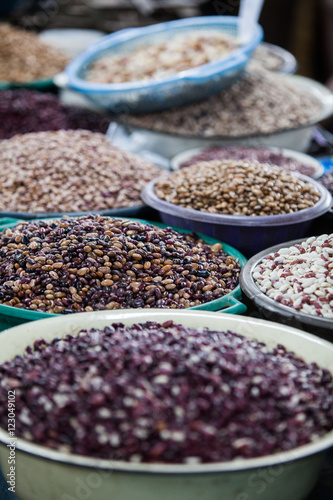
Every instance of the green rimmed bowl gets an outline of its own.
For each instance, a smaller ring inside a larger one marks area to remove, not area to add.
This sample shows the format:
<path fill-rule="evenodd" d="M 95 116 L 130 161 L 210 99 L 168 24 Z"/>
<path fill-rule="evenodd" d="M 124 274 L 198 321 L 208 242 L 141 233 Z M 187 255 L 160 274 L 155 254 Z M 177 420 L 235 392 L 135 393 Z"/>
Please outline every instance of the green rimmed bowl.
<path fill-rule="evenodd" d="M 17 308 L 0 304 L 0 331 L 32 321 L 43 319 L 50 317 L 59 316 L 55 314 L 40 312 Z M 193 310 L 222 311 L 231 314 L 242 314 L 248 309 L 240 300 L 242 296 L 242 292 L 239 284 L 232 291 L 224 296 L 214 300 L 189 309 Z M 207 244 L 212 245 L 216 243 L 221 243 L 225 252 L 229 255 L 237 259 L 242 269 L 248 260 L 237 250 L 233 247 L 218 240 L 199 233 L 197 233 L 199 237 L 203 239 Z M 0 219 L 0 231 L 14 226 L 19 222 L 30 222 L 11 218 Z M 170 226 L 160 223 L 139 219 L 126 217 L 126 219 L 163 228 Z M 171 226 L 175 230 L 181 233 L 191 234 L 192 231 Z"/>

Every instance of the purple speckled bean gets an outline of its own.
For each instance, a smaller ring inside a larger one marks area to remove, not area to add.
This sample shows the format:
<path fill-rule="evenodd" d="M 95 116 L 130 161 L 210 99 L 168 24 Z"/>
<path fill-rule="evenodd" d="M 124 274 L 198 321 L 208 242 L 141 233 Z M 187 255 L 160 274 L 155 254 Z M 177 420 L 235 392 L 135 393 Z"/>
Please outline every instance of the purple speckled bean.
<path fill-rule="evenodd" d="M 49 131 L 54 131 L 64 129 L 69 129 L 73 130 L 84 129 L 94 132 L 98 132 L 105 133 L 111 120 L 101 114 L 94 111 L 73 106 L 64 106 L 56 95 L 49 93 L 44 93 L 31 90 L 21 89 L 16 90 L 2 90 L 0 93 L 0 114 L 1 118 L 0 127 L 0 139 L 8 139 L 18 134 L 23 134 L 32 132 Z"/>
<path fill-rule="evenodd" d="M 126 327 L 119 323 L 100 330 L 81 331 L 77 337 L 66 336 L 63 340 L 55 339 L 50 343 L 39 340 L 22 355 L 0 366 L 0 427 L 7 429 L 8 422 L 7 399 L 9 390 L 15 390 L 16 435 L 47 447 L 86 456 L 144 462 L 192 463 L 225 461 L 241 457 L 257 457 L 289 450 L 316 439 L 333 428 L 333 386 L 331 374 L 314 363 L 308 364 L 280 345 L 272 348 L 234 333 L 184 327 L 169 321 L 161 325 L 152 322 Z"/>

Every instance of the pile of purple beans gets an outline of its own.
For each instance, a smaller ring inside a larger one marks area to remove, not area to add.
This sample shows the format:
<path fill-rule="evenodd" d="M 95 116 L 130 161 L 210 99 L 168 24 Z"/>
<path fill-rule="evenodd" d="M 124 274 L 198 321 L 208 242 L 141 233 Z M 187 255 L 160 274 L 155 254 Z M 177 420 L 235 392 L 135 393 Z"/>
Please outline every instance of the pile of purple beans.
<path fill-rule="evenodd" d="M 180 169 L 202 161 L 207 161 L 219 159 L 246 160 L 256 160 L 261 163 L 278 166 L 286 170 L 293 172 L 297 172 L 312 177 L 315 173 L 315 168 L 312 166 L 303 164 L 303 163 L 293 158 L 287 156 L 281 153 L 273 152 L 272 150 L 262 147 L 244 147 L 240 146 L 220 147 L 217 146 L 213 147 L 209 147 L 205 149 L 180 165 Z"/>
<path fill-rule="evenodd" d="M 107 217 L 89 215 L 82 217 L 65 217 L 59 220 L 23 222 L 2 232 L 0 238 L 0 303 L 13 307 L 58 314 L 108 309 L 153 307 L 158 308 L 188 308 L 214 300 L 227 294 L 238 285 L 240 266 L 235 258 L 225 253 L 220 242 L 210 246 L 195 235 L 183 234 L 169 228 L 162 228 L 125 219 L 115 219 Z"/>
<path fill-rule="evenodd" d="M 33 132 L 46 131 L 85 129 L 94 132 L 98 132 L 105 133 L 111 121 L 99 113 L 90 110 L 72 106 L 66 106 L 62 104 L 56 95 L 49 93 L 44 93 L 22 89 L 18 90 L 2 90 L 0 93 L 0 114 L 1 118 L 0 127 L 0 139 L 8 139 L 17 134 L 23 134 Z"/>
<path fill-rule="evenodd" d="M 15 390 L 16 428 L 17 436 L 60 451 L 95 457 L 136 462 L 191 463 L 228 461 L 240 457 L 247 458 L 263 456 L 292 449 L 317 439 L 333 428 L 333 390 L 332 375 L 314 363 L 308 364 L 281 345 L 271 348 L 235 333 L 185 327 L 169 321 L 161 325 L 153 322 L 126 327 L 119 323 L 99 329 L 83 330 L 75 337 L 68 335 L 63 339 L 57 338 L 50 342 L 39 340 L 26 349 L 26 353 L 0 365 L 0 427 L 6 429 L 8 425 L 8 390 Z"/>

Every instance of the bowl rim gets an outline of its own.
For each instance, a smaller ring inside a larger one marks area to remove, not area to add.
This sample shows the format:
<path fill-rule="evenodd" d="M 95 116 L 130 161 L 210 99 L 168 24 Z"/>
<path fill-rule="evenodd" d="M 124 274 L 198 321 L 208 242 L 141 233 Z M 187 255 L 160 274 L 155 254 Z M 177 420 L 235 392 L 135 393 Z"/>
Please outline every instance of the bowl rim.
<path fill-rule="evenodd" d="M 292 74 L 269 73 L 276 78 L 285 79 L 287 82 L 296 84 L 316 97 L 322 102 L 322 110 L 308 122 L 297 126 L 298 127 L 280 129 L 272 132 L 263 133 L 255 132 L 251 134 L 233 135 L 206 135 L 176 134 L 171 132 L 156 130 L 152 128 L 142 127 L 131 123 L 127 116 L 121 115 L 115 118 L 119 123 L 133 131 L 149 132 L 161 137 L 165 136 L 178 139 L 189 140 L 200 140 L 209 142 L 216 141 L 233 141 L 250 139 L 275 137 L 277 135 L 304 129 L 311 127 L 325 119 L 329 118 L 333 113 L 333 93 L 326 87 L 322 84 L 314 80 L 304 76 Z"/>
<path fill-rule="evenodd" d="M 270 247 L 256 254 L 249 259 L 241 271 L 240 278 L 240 283 L 242 291 L 252 300 L 253 300 L 257 307 L 265 309 L 272 313 L 280 313 L 285 319 L 294 320 L 298 322 L 302 322 L 309 325 L 324 328 L 328 330 L 332 330 L 332 341 L 333 339 L 333 319 L 320 317 L 304 313 L 292 308 L 293 307 L 286 306 L 274 300 L 262 292 L 256 285 L 252 276 L 254 268 L 266 257 L 270 254 L 274 253 L 283 248 L 286 248 L 303 243 L 310 237 L 306 237 L 281 243 Z"/>
<path fill-rule="evenodd" d="M 313 184 L 317 189 L 322 197 L 311 207 L 287 214 L 260 216 L 232 215 L 211 213 L 183 207 L 177 205 L 163 200 L 156 195 L 154 187 L 156 182 L 161 178 L 155 179 L 146 184 L 141 193 L 142 200 L 148 205 L 160 212 L 165 213 L 181 218 L 198 222 L 203 222 L 207 224 L 234 225 L 243 225 L 244 227 L 273 226 L 296 224 L 314 219 L 327 212 L 331 207 L 333 200 L 332 196 L 328 190 L 316 180 L 298 173 L 292 173 L 304 181 Z M 172 175 L 172 171 L 168 176 Z M 312 213 L 316 210 L 315 214 Z"/>
<path fill-rule="evenodd" d="M 251 40 L 237 48 L 222 58 L 210 62 L 181 72 L 177 72 L 162 78 L 156 79 L 138 80 L 120 83 L 105 83 L 91 82 L 80 77 L 79 74 L 85 66 L 89 64 L 101 54 L 119 45 L 131 43 L 135 40 L 183 28 L 202 28 L 214 25 L 233 25 L 238 26 L 240 19 L 236 16 L 198 16 L 154 24 L 138 28 L 131 28 L 120 30 L 105 36 L 89 46 L 86 50 L 71 61 L 64 70 L 69 88 L 89 94 L 103 94 L 113 92 L 125 91 L 129 92 L 155 89 L 165 85 L 175 83 L 179 80 L 205 80 L 226 67 L 237 68 L 243 66 L 249 55 L 263 38 L 263 31 L 261 26 L 257 23 Z"/>
<path fill-rule="evenodd" d="M 291 450 L 256 458 L 242 459 L 237 459 L 230 461 L 199 464 L 136 463 L 123 461 L 92 458 L 53 450 L 41 445 L 34 444 L 22 438 L 15 439 L 15 446 L 17 450 L 32 455 L 36 458 L 41 458 L 72 466 L 79 466 L 87 468 L 94 468 L 125 472 L 164 474 L 173 474 L 214 473 L 249 470 L 257 468 L 283 464 L 308 457 L 324 451 L 333 445 L 333 429 L 313 442 L 298 447 Z M 251 338 L 255 338 L 255 328 L 261 325 L 273 330 L 281 329 L 299 338 L 301 346 L 304 339 L 320 346 L 325 352 L 329 351 L 333 358 L 333 344 L 306 332 L 287 326 L 261 319 L 250 317 L 235 316 L 227 314 L 204 311 L 197 311 L 187 312 L 183 310 L 175 310 L 174 320 L 181 321 L 181 317 L 215 317 L 219 323 L 226 319 L 232 323 L 253 326 Z M 54 323 L 68 323 L 62 335 L 78 332 L 83 326 L 75 326 L 76 318 L 84 314 L 88 325 L 89 320 L 103 319 L 103 322 L 124 320 L 128 319 L 136 322 L 147 318 L 147 312 L 143 310 L 119 310 L 115 311 L 103 311 L 58 317 L 39 321 L 37 326 L 41 329 L 50 325 L 50 320 Z M 152 308 L 149 313 L 153 320 L 165 319 L 167 312 Z M 1 333 L 0 341 L 6 341 L 6 337 L 20 330 L 24 330 L 24 324 Z M 13 441 L 5 430 L 0 428 L 0 444 L 6 445 Z M 24 345 L 30 345 L 30 341 Z"/>
<path fill-rule="evenodd" d="M 323 175 L 325 169 L 322 163 L 317 159 L 305 153 L 282 147 L 274 146 L 259 146 L 261 145 L 252 146 L 238 145 L 228 146 L 210 144 L 191 148 L 186 148 L 174 155 L 170 160 L 171 170 L 176 171 L 180 170 L 181 162 L 189 160 L 194 156 L 203 152 L 207 149 L 215 148 L 218 149 L 222 149 L 235 148 L 256 150 L 257 149 L 264 149 L 272 152 L 273 153 L 280 154 L 288 158 L 294 159 L 307 166 L 315 168 L 315 174 L 311 178 L 316 180 Z"/>

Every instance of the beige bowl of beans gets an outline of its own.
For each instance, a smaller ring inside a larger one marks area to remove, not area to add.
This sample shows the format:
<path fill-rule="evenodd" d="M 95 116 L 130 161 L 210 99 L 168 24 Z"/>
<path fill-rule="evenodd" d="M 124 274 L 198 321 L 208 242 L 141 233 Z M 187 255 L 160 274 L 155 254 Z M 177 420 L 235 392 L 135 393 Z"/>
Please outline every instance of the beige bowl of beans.
<path fill-rule="evenodd" d="M 246 73 L 245 77 L 223 92 L 211 98 L 186 107 L 176 108 L 162 112 L 134 116 L 128 114 L 121 117 L 129 132 L 140 132 L 146 148 L 170 158 L 186 149 L 213 145 L 226 146 L 242 145 L 249 146 L 272 146 L 304 152 L 309 146 L 314 125 L 332 115 L 333 109 L 333 96 L 330 90 L 316 81 L 297 75 L 281 75 L 252 71 Z"/>

